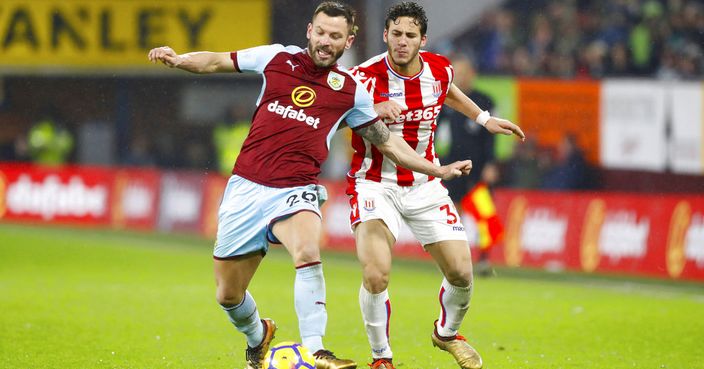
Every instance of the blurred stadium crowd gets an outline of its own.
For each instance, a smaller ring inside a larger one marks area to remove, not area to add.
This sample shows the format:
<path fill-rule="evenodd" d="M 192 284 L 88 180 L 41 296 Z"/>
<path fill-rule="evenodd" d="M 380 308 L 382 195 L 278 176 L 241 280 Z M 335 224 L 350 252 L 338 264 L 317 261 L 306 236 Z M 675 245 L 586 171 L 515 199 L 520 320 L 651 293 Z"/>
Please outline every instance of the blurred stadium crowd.
<path fill-rule="evenodd" d="M 511 0 L 500 8 L 492 10 L 483 15 L 479 23 L 454 40 L 453 48 L 471 53 L 478 62 L 480 72 L 484 73 L 567 78 L 588 78 L 644 76 L 666 79 L 684 79 L 701 78 L 704 71 L 704 2 L 692 0 L 586 0 L 564 1 L 538 0 L 529 1 Z"/>

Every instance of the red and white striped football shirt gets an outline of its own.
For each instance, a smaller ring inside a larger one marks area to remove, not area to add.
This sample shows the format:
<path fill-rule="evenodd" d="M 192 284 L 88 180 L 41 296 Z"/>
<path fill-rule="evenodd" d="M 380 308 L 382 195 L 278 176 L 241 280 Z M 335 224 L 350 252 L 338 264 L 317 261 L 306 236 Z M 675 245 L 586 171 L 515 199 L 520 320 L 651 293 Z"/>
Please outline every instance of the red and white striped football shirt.
<path fill-rule="evenodd" d="M 436 119 L 440 111 L 454 76 L 453 68 L 446 57 L 426 51 L 420 51 L 421 71 L 413 76 L 404 76 L 394 71 L 390 65 L 387 53 L 376 56 L 352 69 L 352 73 L 360 80 L 374 98 L 374 104 L 390 100 L 399 104 L 403 110 L 397 121 L 385 121 L 391 133 L 400 136 L 419 154 L 429 161 L 439 164 L 434 147 L 434 135 L 437 124 Z M 370 143 L 359 135 L 353 134 L 352 145 L 354 152 L 349 177 L 402 186 L 418 185 L 434 179 L 424 174 L 418 173 L 396 165 L 393 161 L 385 157 Z"/>

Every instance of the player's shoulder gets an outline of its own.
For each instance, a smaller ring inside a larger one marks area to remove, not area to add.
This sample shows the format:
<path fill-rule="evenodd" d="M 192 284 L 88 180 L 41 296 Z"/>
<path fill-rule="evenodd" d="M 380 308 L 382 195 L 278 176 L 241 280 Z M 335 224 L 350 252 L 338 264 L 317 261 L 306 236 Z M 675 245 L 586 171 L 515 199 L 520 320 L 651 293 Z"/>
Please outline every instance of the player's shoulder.
<path fill-rule="evenodd" d="M 328 74 L 328 83 L 332 82 L 334 83 L 336 79 L 349 79 L 352 83 L 349 85 L 350 89 L 346 88 L 344 90 L 356 94 L 356 90 L 359 86 L 363 86 L 363 81 L 361 80 L 356 67 L 350 68 L 340 65 L 338 65 L 330 71 L 332 72 Z M 354 91 L 350 88 L 354 87 Z"/>
<path fill-rule="evenodd" d="M 386 71 L 387 67 L 385 60 L 387 54 L 386 52 L 375 56 L 352 68 L 351 70 L 353 74 L 357 75 L 361 72 L 368 73 L 378 73 Z"/>
<path fill-rule="evenodd" d="M 419 53 L 424 61 L 432 65 L 436 65 L 444 67 L 447 66 L 451 66 L 451 61 L 446 56 L 428 51 L 422 50 Z"/>
<path fill-rule="evenodd" d="M 302 48 L 296 45 L 286 45 L 280 44 L 276 43 L 278 44 L 273 44 L 267 45 L 271 50 L 281 52 L 285 52 L 291 54 L 296 54 L 302 52 L 303 50 Z"/>
<path fill-rule="evenodd" d="M 367 68 L 378 65 L 385 65 L 385 63 L 384 59 L 386 58 L 387 52 L 384 52 L 384 53 L 374 56 L 365 61 L 357 66 L 360 68 Z"/>

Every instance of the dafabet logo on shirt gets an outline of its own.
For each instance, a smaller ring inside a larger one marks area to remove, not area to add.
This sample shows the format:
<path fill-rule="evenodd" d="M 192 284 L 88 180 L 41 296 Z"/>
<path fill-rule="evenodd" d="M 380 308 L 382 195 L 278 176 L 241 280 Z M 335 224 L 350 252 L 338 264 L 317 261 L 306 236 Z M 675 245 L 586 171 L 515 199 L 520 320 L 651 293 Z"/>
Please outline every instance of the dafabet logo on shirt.
<path fill-rule="evenodd" d="M 298 86 L 292 91 L 291 96 L 292 102 L 297 106 L 301 108 L 305 108 L 311 106 L 314 102 L 316 98 L 316 93 L 312 88 L 305 86 Z"/>
<path fill-rule="evenodd" d="M 315 102 L 316 94 L 312 88 L 305 86 L 298 86 L 291 92 L 291 99 L 294 105 L 302 109 L 299 110 L 291 106 L 286 106 L 280 103 L 278 100 L 268 104 L 267 109 L 285 119 L 291 119 L 306 123 L 307 125 L 317 129 L 320 122 L 320 118 L 311 116 L 305 113 L 304 108 L 309 107 Z"/>

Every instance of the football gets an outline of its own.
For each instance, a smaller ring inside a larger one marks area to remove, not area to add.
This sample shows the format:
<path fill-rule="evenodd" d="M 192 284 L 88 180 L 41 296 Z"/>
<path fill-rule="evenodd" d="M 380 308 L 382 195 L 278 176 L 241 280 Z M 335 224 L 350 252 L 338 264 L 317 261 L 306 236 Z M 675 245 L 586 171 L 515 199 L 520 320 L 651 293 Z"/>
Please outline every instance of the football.
<path fill-rule="evenodd" d="M 269 352 L 266 355 L 263 369 L 315 369 L 315 359 L 308 349 L 298 343 L 292 342 L 282 342 L 270 348 Z"/>

